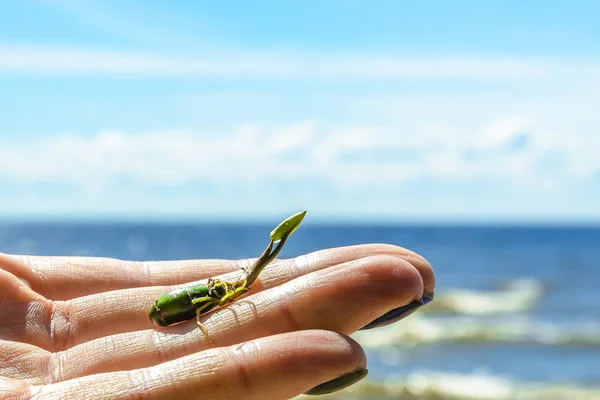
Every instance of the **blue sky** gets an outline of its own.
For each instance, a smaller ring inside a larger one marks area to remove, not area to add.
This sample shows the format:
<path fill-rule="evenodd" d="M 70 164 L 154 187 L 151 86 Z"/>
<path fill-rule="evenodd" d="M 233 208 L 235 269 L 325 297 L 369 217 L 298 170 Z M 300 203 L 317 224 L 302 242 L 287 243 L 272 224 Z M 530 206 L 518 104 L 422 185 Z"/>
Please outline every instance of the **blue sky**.
<path fill-rule="evenodd" d="M 364 1 L 287 2 L 51 1 L 2 2 L 0 12 L 0 218 L 267 219 L 307 207 L 317 220 L 386 220 L 416 222 L 600 222 L 600 38 L 598 2 Z"/>

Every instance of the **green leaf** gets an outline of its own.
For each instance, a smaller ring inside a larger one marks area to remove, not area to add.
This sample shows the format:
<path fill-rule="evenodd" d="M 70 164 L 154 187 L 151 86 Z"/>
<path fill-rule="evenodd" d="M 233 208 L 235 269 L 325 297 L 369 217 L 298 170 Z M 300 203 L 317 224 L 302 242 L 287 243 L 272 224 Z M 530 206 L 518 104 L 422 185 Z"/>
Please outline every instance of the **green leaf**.
<path fill-rule="evenodd" d="M 291 235 L 298 227 L 304 218 L 306 214 L 306 210 L 301 212 L 293 215 L 289 217 L 281 223 L 270 233 L 270 237 L 273 242 L 279 241 L 284 237 Z"/>

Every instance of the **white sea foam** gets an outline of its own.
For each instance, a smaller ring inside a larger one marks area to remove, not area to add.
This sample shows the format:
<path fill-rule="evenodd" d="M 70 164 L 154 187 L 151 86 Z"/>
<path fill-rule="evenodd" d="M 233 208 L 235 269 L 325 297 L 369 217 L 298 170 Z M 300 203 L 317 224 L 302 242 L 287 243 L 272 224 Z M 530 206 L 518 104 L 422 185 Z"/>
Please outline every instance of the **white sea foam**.
<path fill-rule="evenodd" d="M 502 290 L 492 291 L 484 291 L 461 289 L 452 289 L 436 294 L 436 299 L 421 310 L 419 312 L 431 313 L 448 312 L 475 315 L 480 315 L 498 313 L 506 313 L 527 311 L 532 308 L 541 297 L 543 293 L 543 289 L 542 285 L 539 281 L 532 279 L 522 279 L 509 282 Z"/>
<path fill-rule="evenodd" d="M 391 375 L 383 382 L 375 382 L 368 379 L 341 392 L 323 396 L 324 399 L 368 399 L 372 400 L 401 399 L 424 400 L 535 400 L 600 400 L 600 387 L 590 387 L 543 383 L 521 383 L 506 378 L 484 374 L 467 374 L 447 373 L 431 371 L 412 372 L 407 375 Z"/>
<path fill-rule="evenodd" d="M 553 323 L 539 322 L 533 321 L 527 317 L 506 316 L 492 320 L 473 316 L 459 316 L 448 318 L 433 317 L 414 314 L 401 322 L 381 329 L 357 332 L 352 336 L 365 347 L 374 348 L 381 348 L 399 345 L 418 345 L 442 342 L 493 342 L 516 343 L 530 343 L 548 345 L 568 345 L 573 344 L 600 345 L 600 322 L 594 321 L 561 325 Z"/>
<path fill-rule="evenodd" d="M 533 307 L 543 294 L 541 283 L 531 278 L 509 282 L 503 290 L 489 292 L 460 289 L 452 289 L 440 294 L 435 300 L 401 322 L 380 329 L 356 332 L 353 336 L 366 347 L 378 348 L 389 347 L 396 345 L 416 345 L 443 342 L 487 342 L 528 343 L 552 345 L 567 345 L 571 344 L 600 345 L 600 321 L 589 320 L 559 324 L 554 322 L 535 321 L 526 311 Z"/>

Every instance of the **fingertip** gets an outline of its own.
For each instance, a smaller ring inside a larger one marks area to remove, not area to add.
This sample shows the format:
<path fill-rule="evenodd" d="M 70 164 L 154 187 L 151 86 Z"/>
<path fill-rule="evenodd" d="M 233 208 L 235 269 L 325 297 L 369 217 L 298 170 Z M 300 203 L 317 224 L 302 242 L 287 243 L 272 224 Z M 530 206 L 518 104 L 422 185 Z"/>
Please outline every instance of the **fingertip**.
<path fill-rule="evenodd" d="M 373 275 L 372 280 L 375 282 L 383 282 L 391 288 L 380 293 L 381 296 L 392 296 L 396 302 L 409 302 L 413 300 L 418 299 L 422 296 L 424 285 L 421 273 L 415 268 L 413 264 L 403 258 L 386 255 L 369 256 L 365 261 L 370 267 L 368 272 Z"/>
<path fill-rule="evenodd" d="M 4 253 L 0 253 L 0 270 L 3 270 L 17 278 L 20 282 L 22 284 L 30 288 L 32 287 L 32 281 L 35 276 L 31 272 L 25 263 L 18 257 L 9 255 Z"/>
<path fill-rule="evenodd" d="M 415 268 L 420 274 L 422 278 L 423 282 L 423 287 L 424 295 L 430 295 L 432 296 L 435 291 L 436 279 L 434 271 L 432 266 L 426 258 L 422 256 L 415 253 L 414 255 L 407 259 Z"/>
<path fill-rule="evenodd" d="M 428 260 L 423 256 L 413 251 L 396 245 L 385 244 L 381 247 L 388 253 L 403 259 L 411 264 L 420 274 L 423 282 L 424 293 L 432 293 L 434 292 L 436 280 L 433 268 Z"/>
<path fill-rule="evenodd" d="M 434 271 L 429 261 L 425 257 L 418 253 L 406 248 L 397 245 L 381 243 L 382 244 L 373 244 L 365 245 L 369 249 L 377 251 L 382 255 L 389 255 L 401 258 L 410 263 L 421 275 L 423 281 L 424 291 L 426 293 L 432 293 L 434 292 L 436 280 Z"/>
<path fill-rule="evenodd" d="M 361 330 L 376 328 L 394 323 L 406 317 L 425 304 L 424 298 L 425 294 L 424 287 L 423 276 L 420 270 L 416 268 L 414 264 L 401 257 L 381 256 L 372 257 L 371 261 L 377 266 L 391 289 L 378 292 L 378 296 L 385 299 L 385 303 L 388 308 L 379 314 L 374 314 L 371 321 L 359 329 Z"/>

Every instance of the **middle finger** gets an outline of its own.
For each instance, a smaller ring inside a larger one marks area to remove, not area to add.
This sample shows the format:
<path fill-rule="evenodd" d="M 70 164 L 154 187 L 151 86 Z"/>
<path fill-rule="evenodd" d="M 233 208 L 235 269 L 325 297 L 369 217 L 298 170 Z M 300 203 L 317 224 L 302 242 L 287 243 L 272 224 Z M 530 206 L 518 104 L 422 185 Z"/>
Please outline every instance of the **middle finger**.
<path fill-rule="evenodd" d="M 161 295 L 174 288 L 166 286 L 128 289 L 87 296 L 64 302 L 54 302 L 49 332 L 53 342 L 42 347 L 48 350 L 62 350 L 104 336 L 144 329 L 151 327 L 147 312 L 151 304 Z M 252 287 L 251 293 L 256 293 L 265 288 L 274 287 L 305 274 L 362 258 L 377 255 L 387 255 L 401 258 L 411 263 L 421 275 L 426 289 L 433 284 L 433 274 L 430 266 L 423 258 L 410 251 L 400 247 L 388 245 L 361 245 L 324 250 L 299 257 L 292 260 L 277 260 L 263 271 L 260 278 Z M 224 280 L 239 278 L 240 271 L 219 277 Z M 39 346 L 39 343 L 30 343 Z"/>

